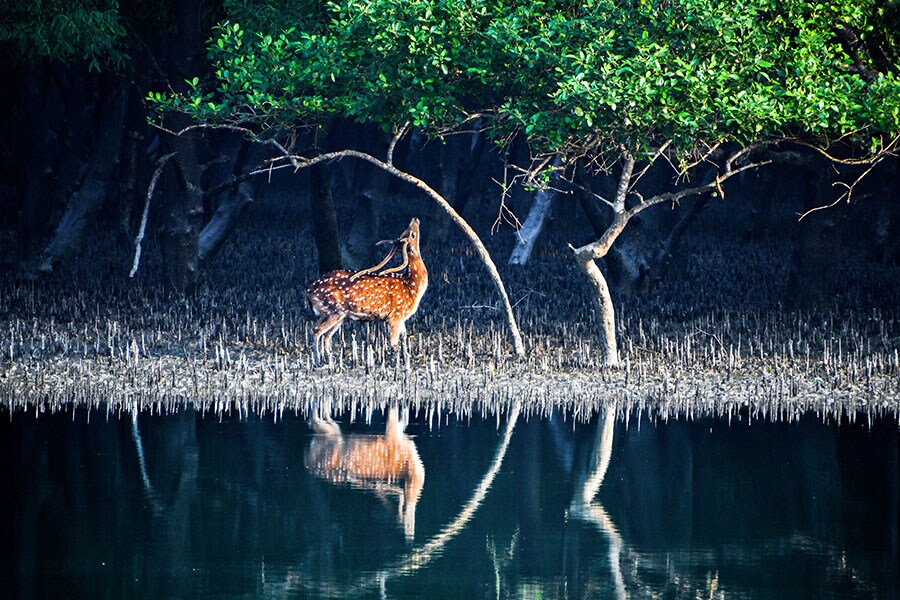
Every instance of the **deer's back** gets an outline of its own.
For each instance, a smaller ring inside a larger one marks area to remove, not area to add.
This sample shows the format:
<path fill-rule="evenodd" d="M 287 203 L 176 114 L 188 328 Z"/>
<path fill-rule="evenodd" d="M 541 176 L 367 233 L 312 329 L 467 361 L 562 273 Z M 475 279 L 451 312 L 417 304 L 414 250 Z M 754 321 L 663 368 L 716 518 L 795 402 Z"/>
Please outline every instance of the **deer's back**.
<path fill-rule="evenodd" d="M 377 318 L 386 319 L 398 314 L 409 314 L 417 305 L 417 290 L 403 274 L 387 274 L 365 275 L 351 281 L 352 272 L 341 270 L 328 273 L 311 284 L 307 291 L 307 296 L 314 311 L 318 314 L 340 308 L 349 311 L 351 315 L 360 318 Z"/>

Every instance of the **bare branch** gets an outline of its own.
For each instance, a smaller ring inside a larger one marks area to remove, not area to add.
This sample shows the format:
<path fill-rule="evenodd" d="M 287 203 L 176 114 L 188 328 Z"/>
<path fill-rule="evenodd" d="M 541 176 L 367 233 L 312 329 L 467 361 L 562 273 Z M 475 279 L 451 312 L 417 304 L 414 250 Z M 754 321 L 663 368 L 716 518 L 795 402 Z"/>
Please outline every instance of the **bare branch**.
<path fill-rule="evenodd" d="M 706 152 L 701 155 L 699 159 L 691 163 L 685 164 L 682 168 L 678 170 L 678 176 L 681 177 L 693 168 L 702 163 L 708 162 L 710 157 L 721 147 L 721 143 L 716 143 L 709 147 Z"/>
<path fill-rule="evenodd" d="M 490 231 L 493 235 L 504 221 L 512 225 L 517 232 L 523 226 L 518 218 L 511 209 L 507 206 L 506 199 L 509 195 L 509 191 L 512 187 L 513 183 L 518 176 L 513 177 L 512 182 L 508 178 L 508 174 L 509 170 L 514 169 L 522 170 L 517 166 L 506 163 L 504 170 L 504 181 L 500 182 L 495 179 L 493 181 L 501 186 L 500 204 L 497 216 Z"/>
<path fill-rule="evenodd" d="M 888 156 L 888 154 L 882 154 L 849 184 L 844 182 L 836 182 L 832 185 L 845 187 L 846 191 L 839 196 L 831 203 L 813 208 L 806 211 L 799 216 L 798 221 L 802 221 L 806 217 L 811 214 L 818 211 L 832 208 L 845 199 L 848 204 L 852 201 L 852 197 L 856 187 L 875 167 L 882 160 Z"/>
<path fill-rule="evenodd" d="M 613 209 L 615 204 L 602 196 L 582 185 L 575 182 L 573 179 L 565 177 L 561 177 L 561 180 L 564 181 L 572 187 L 581 191 L 591 196 L 606 205 L 612 209 Z"/>
<path fill-rule="evenodd" d="M 656 152 L 649 160 L 646 166 L 634 177 L 633 177 L 629 186 L 629 191 L 632 191 L 643 176 L 652 166 L 657 158 L 662 155 L 672 142 L 671 140 L 667 140 L 658 148 Z"/>
<path fill-rule="evenodd" d="M 396 145 L 405 135 L 409 129 L 409 123 L 408 121 L 404 123 L 393 137 L 389 145 L 387 152 L 387 157 L 386 161 L 388 165 L 393 165 L 393 155 Z"/>
<path fill-rule="evenodd" d="M 166 133 L 176 136 L 181 136 L 186 133 L 196 130 L 200 130 L 213 129 L 211 130 L 223 129 L 238 132 L 253 138 L 258 138 L 258 134 L 248 128 L 227 124 L 212 124 L 202 123 L 200 124 L 193 124 L 176 131 L 171 130 L 159 124 L 153 124 L 154 127 Z"/>
<path fill-rule="evenodd" d="M 812 150 L 822 155 L 834 164 L 856 166 L 874 164 L 881 161 L 884 157 L 893 155 L 900 141 L 900 135 L 892 139 L 874 156 L 861 159 L 840 159 L 830 154 L 824 149 L 817 145 L 797 140 L 792 140 L 795 144 Z"/>
<path fill-rule="evenodd" d="M 176 152 L 171 152 L 161 157 L 157 162 L 157 166 L 151 178 L 146 196 L 138 233 L 135 240 L 135 251 L 132 268 L 129 274 L 130 279 L 134 277 L 139 266 L 142 248 L 142 241 L 145 235 L 146 228 L 149 212 L 150 202 L 158 181 L 167 162 L 175 156 Z"/>
<path fill-rule="evenodd" d="M 663 202 L 671 202 L 676 203 L 687 197 L 715 191 L 721 192 L 721 183 L 747 170 L 758 168 L 773 161 L 767 160 L 749 163 L 734 169 L 733 165 L 736 161 L 762 145 L 757 145 L 740 149 L 729 156 L 722 171 L 709 183 L 679 190 L 656 195 L 646 199 L 626 210 L 616 211 L 614 219 L 602 236 L 597 240 L 578 248 L 572 248 L 576 255 L 598 259 L 604 257 L 614 242 L 624 229 L 630 219 L 645 209 Z"/>
<path fill-rule="evenodd" d="M 281 144 L 273 138 L 263 143 L 271 144 L 281 151 L 284 156 L 290 156 L 291 153 Z M 292 165 L 296 167 L 298 166 L 292 159 Z"/>

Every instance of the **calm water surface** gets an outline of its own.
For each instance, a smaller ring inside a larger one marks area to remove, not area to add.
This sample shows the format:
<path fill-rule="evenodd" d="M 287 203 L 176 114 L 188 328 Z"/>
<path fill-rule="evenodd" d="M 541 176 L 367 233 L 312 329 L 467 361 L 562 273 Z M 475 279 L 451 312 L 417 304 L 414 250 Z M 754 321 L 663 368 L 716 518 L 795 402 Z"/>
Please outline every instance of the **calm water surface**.
<path fill-rule="evenodd" d="M 895 598 L 900 596 L 900 469 L 897 421 L 825 423 L 813 414 L 793 423 L 705 419 L 655 422 L 632 415 L 628 423 L 603 414 L 578 423 L 558 413 L 547 419 L 508 410 L 499 417 L 412 414 L 404 434 L 394 412 L 373 411 L 370 421 L 345 414 L 313 423 L 305 417 L 224 419 L 187 409 L 171 415 L 118 416 L 82 409 L 55 414 L 2 413 L 0 436 L 5 446 L 3 465 L 2 589 L 8 598 L 189 598 L 422 597 L 435 598 L 560 597 L 769 598 L 782 597 Z"/>

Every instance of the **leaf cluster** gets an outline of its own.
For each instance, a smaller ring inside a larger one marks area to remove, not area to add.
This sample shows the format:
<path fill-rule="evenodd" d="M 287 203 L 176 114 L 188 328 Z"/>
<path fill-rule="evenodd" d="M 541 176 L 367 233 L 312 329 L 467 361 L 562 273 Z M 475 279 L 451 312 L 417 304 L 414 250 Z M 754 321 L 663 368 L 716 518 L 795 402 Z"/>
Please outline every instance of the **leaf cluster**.
<path fill-rule="evenodd" d="M 104 66 L 120 70 L 129 59 L 124 44 L 126 33 L 117 0 L 44 0 L 32 2 L 24 2 L 16 0 L 0 0 L 0 47 L 10 56 L 22 61 L 45 59 L 67 63 L 73 60 L 86 60 L 91 68 L 98 70 Z"/>

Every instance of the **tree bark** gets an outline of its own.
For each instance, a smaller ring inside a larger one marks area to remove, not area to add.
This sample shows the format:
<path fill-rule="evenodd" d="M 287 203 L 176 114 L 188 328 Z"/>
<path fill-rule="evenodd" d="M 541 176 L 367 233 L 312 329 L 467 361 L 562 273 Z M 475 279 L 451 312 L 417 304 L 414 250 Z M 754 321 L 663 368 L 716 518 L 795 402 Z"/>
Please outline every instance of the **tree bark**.
<path fill-rule="evenodd" d="M 167 133 L 161 136 L 169 152 L 175 152 L 175 170 L 177 186 L 166 195 L 162 204 L 162 224 L 159 230 L 159 238 L 166 284 L 180 293 L 189 293 L 194 289 L 199 278 L 199 234 L 202 222 L 204 196 L 201 179 L 202 175 L 197 148 L 197 139 L 191 135 L 175 135 Z M 171 75 L 177 91 L 185 86 L 182 82 L 201 72 L 199 61 L 203 55 L 203 41 L 205 37 L 201 21 L 203 13 L 201 0 L 186 0 L 175 4 L 176 26 L 170 39 L 170 45 L 173 51 Z M 174 115 L 169 130 L 178 131 L 189 123 L 183 115 Z"/>
<path fill-rule="evenodd" d="M 629 153 L 624 153 L 622 171 L 611 206 L 615 217 L 597 241 L 574 250 L 576 263 L 591 287 L 599 330 L 601 361 L 605 366 L 615 367 L 619 365 L 617 342 L 615 327 L 615 311 L 607 281 L 595 261 L 606 256 L 614 242 L 622 232 L 630 219 L 638 211 L 626 211 L 626 199 L 631 181 L 635 161 Z"/>
<path fill-rule="evenodd" d="M 42 253 L 39 270 L 43 272 L 51 272 L 59 262 L 74 252 L 80 244 L 86 227 L 107 196 L 113 174 L 121 152 L 125 114 L 126 96 L 124 89 L 120 85 L 102 105 L 102 122 L 87 175 L 79 188 L 69 200 L 64 214 L 51 240 Z"/>
<path fill-rule="evenodd" d="M 619 365 L 615 326 L 615 310 L 607 282 L 601 271 L 589 253 L 582 253 L 576 252 L 575 259 L 579 268 L 586 277 L 593 292 L 592 298 L 594 303 L 596 316 L 598 321 L 601 362 L 606 366 L 615 367 Z"/>
<path fill-rule="evenodd" d="M 327 165 L 319 165 L 310 169 L 309 178 L 309 193 L 311 209 L 314 239 L 318 251 L 320 272 L 324 273 L 343 268 L 336 213 L 330 189 Z"/>
<path fill-rule="evenodd" d="M 162 205 L 162 225 L 159 230 L 160 245 L 166 284 L 180 293 L 190 293 L 197 284 L 199 277 L 199 235 L 203 212 L 203 190 L 201 186 L 201 170 L 197 157 L 195 138 L 187 136 L 175 136 L 166 134 L 166 143 L 175 154 L 176 188 L 165 195 Z"/>
<path fill-rule="evenodd" d="M 377 241 L 376 234 L 379 230 L 378 218 L 375 206 L 376 200 L 371 192 L 366 192 L 358 195 L 352 211 L 353 216 L 350 230 L 342 247 L 342 256 L 346 267 L 355 270 L 360 270 L 372 264 L 374 247 Z"/>
<path fill-rule="evenodd" d="M 508 261 L 510 265 L 519 265 L 524 266 L 528 261 L 538 237 L 543 230 L 550 213 L 557 192 L 554 188 L 559 182 L 558 172 L 554 171 L 551 175 L 549 186 L 539 189 L 535 194 L 531 208 L 525 222 L 520 229 L 517 236 L 517 243 Z M 551 164 L 554 169 L 558 169 L 561 163 L 559 156 L 556 156 Z"/>
<path fill-rule="evenodd" d="M 199 261 L 203 264 L 208 263 L 218 252 L 223 244 L 233 231 L 241 214 L 246 207 L 253 203 L 252 188 L 247 182 L 240 184 L 237 191 L 227 193 L 225 200 L 219 205 L 213 216 L 200 233 L 199 240 Z"/>
<path fill-rule="evenodd" d="M 517 235 L 517 242 L 512 252 L 508 262 L 511 265 L 523 266 L 527 264 L 537 239 L 544 227 L 549 215 L 556 192 L 551 189 L 541 189 L 536 192 L 532 206 L 526 219 Z"/>

